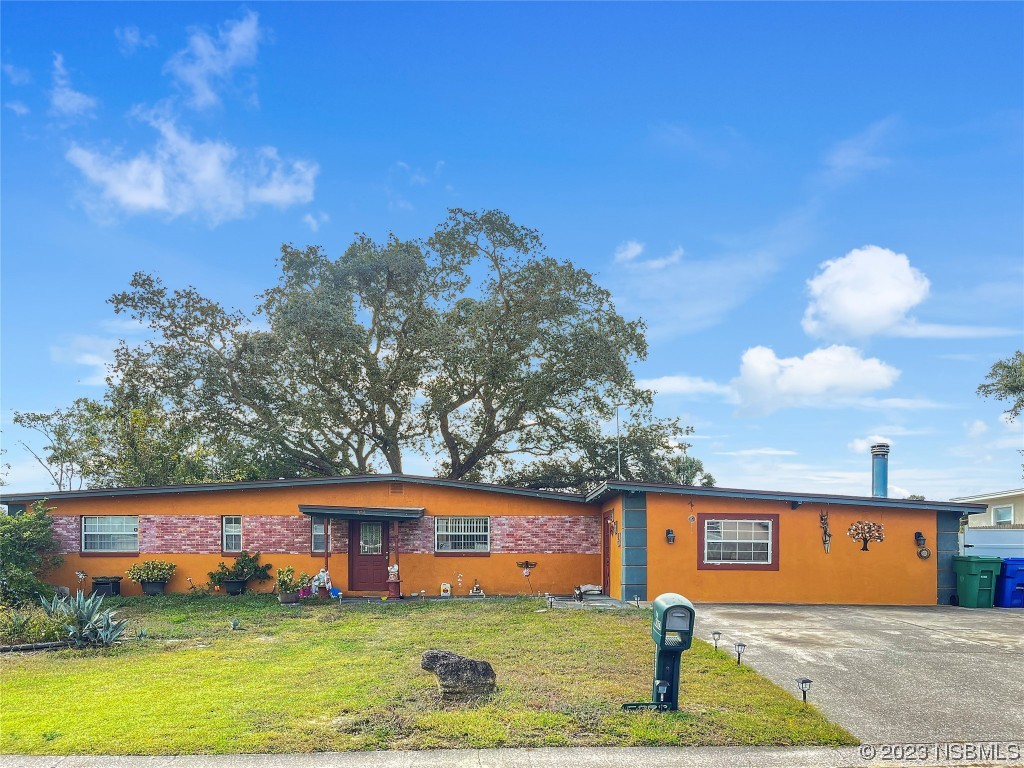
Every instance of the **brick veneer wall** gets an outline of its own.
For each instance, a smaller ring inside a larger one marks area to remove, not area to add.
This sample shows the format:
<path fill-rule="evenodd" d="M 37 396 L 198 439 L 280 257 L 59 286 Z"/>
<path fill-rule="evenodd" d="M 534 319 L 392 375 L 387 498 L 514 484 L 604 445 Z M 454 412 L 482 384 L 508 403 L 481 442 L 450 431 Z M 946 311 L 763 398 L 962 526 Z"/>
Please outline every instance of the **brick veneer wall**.
<path fill-rule="evenodd" d="M 311 519 L 304 515 L 282 515 L 278 516 L 242 516 L 242 547 L 249 551 L 253 551 L 294 554 L 308 554 L 311 549 Z"/>
<path fill-rule="evenodd" d="M 80 552 L 81 534 L 81 520 L 80 516 L 60 515 L 53 515 L 53 529 L 61 554 L 71 554 Z"/>
<path fill-rule="evenodd" d="M 579 554 L 598 554 L 600 550 L 600 522 L 597 516 L 508 516 L 510 517 L 491 517 L 491 552 L 496 553 Z"/>
<path fill-rule="evenodd" d="M 597 516 L 492 516 L 490 520 L 491 552 L 506 554 L 600 554 L 600 521 Z M 401 553 L 420 554 L 430 554 L 434 552 L 434 516 L 425 516 L 416 521 L 401 521 L 399 545 Z"/>
<path fill-rule="evenodd" d="M 598 554 L 600 550 L 600 520 L 595 516 L 495 516 L 491 519 L 491 551 L 495 553 L 554 554 L 559 553 Z M 221 552 L 221 518 L 208 515 L 153 515 L 140 517 L 140 552 L 158 554 L 215 554 Z M 270 553 L 303 554 L 311 552 L 311 520 L 306 515 L 252 516 L 242 515 L 242 545 L 245 550 Z M 421 519 L 402 521 L 399 525 L 399 549 L 401 553 L 430 554 L 434 553 L 434 516 L 425 516 Z M 80 520 L 78 516 L 54 515 L 54 529 L 62 554 L 80 552 Z M 348 554 L 349 521 L 337 520 L 331 523 L 331 551 L 337 554 Z"/>
<path fill-rule="evenodd" d="M 349 521 L 345 520 L 333 520 L 330 524 L 331 552 L 337 554 L 348 554 L 349 529 Z"/>
<path fill-rule="evenodd" d="M 417 554 L 431 554 L 434 550 L 434 518 L 429 515 L 416 520 L 404 520 L 399 523 L 399 539 L 398 543 L 400 553 Z"/>
<path fill-rule="evenodd" d="M 139 517 L 140 553 L 179 554 L 212 554 L 221 552 L 221 518 L 207 515 L 150 515 Z"/>

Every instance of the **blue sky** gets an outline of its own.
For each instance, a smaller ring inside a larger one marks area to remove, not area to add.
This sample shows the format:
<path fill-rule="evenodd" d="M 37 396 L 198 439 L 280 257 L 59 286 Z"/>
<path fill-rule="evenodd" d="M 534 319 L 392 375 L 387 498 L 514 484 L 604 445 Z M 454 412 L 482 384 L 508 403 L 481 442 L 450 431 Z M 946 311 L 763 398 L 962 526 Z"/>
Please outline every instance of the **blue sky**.
<path fill-rule="evenodd" d="M 589 268 L 614 294 L 620 311 L 649 323 L 650 354 L 637 375 L 657 389 L 657 411 L 694 425 L 693 449 L 723 486 L 870 494 L 868 443 L 889 439 L 891 491 L 941 498 L 1020 486 L 1021 425 L 1001 420 L 1002 406 L 974 395 L 991 363 L 1021 347 L 1024 310 L 1023 5 L 1010 3 L 430 4 L 6 3 L 2 4 L 2 424 L 12 491 L 46 488 L 46 478 L 17 443 L 32 438 L 11 424 L 13 410 L 47 410 L 102 391 L 103 366 L 118 338 L 138 339 L 136 329 L 113 315 L 105 300 L 141 269 L 245 309 L 276 279 L 275 258 L 281 243 L 320 244 L 339 254 L 355 233 L 424 237 L 451 207 L 499 208 L 543 233 L 550 253 Z M 409 471 L 429 471 L 425 458 Z"/>

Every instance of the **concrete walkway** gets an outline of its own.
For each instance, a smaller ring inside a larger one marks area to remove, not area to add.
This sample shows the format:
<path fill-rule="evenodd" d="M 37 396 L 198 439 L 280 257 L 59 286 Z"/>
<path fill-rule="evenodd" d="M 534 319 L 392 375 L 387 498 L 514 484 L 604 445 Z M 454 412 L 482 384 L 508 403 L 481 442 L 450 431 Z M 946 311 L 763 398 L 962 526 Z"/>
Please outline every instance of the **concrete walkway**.
<path fill-rule="evenodd" d="M 724 633 L 719 648 L 732 654 L 735 641 L 748 643 L 742 661 L 798 696 L 797 677 L 813 679 L 808 701 L 864 742 L 890 744 L 937 741 L 1024 741 L 1024 611 L 1016 609 L 970 609 L 946 606 L 912 607 L 721 605 L 697 605 L 696 636 L 710 641 L 712 630 Z M 681 693 L 685 696 L 685 680 L 681 682 Z"/>
<path fill-rule="evenodd" d="M 553 768 L 557 766 L 576 768 L 628 768 L 644 766 L 671 768 L 877 768 L 881 766 L 958 766 L 981 765 L 1022 766 L 1021 754 L 1024 744 L 979 744 L 972 755 L 983 759 L 972 759 L 960 745 L 939 746 L 927 745 L 931 758 L 923 759 L 925 744 L 916 752 L 921 758 L 906 760 L 882 759 L 882 752 L 871 753 L 872 747 L 834 748 L 758 748 L 736 747 L 694 748 L 568 748 L 407 751 L 270 755 L 134 757 L 36 757 L 0 756 L 0 764 L 5 768 Z"/>

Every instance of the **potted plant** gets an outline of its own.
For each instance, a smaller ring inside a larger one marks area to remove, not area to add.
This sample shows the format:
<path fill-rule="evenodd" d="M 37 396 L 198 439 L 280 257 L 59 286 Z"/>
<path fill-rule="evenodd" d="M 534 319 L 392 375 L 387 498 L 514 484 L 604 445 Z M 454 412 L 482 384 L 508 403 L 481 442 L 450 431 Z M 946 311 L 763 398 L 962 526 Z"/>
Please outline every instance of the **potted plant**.
<path fill-rule="evenodd" d="M 274 587 L 278 594 L 280 604 L 298 604 L 300 596 L 300 590 L 310 582 L 310 576 L 302 571 L 297 578 L 291 565 L 287 567 L 278 569 Z"/>
<path fill-rule="evenodd" d="M 140 583 L 144 595 L 159 595 L 164 593 L 168 582 L 176 571 L 176 564 L 171 562 L 156 560 L 148 560 L 130 566 L 126 573 L 130 580 Z"/>
<path fill-rule="evenodd" d="M 218 589 L 222 587 L 230 595 L 240 595 L 245 589 L 246 585 L 249 580 L 265 581 L 271 578 L 270 574 L 271 564 L 259 564 L 260 552 L 250 554 L 243 549 L 229 569 L 224 562 L 219 563 L 216 570 L 208 573 L 211 586 Z"/>

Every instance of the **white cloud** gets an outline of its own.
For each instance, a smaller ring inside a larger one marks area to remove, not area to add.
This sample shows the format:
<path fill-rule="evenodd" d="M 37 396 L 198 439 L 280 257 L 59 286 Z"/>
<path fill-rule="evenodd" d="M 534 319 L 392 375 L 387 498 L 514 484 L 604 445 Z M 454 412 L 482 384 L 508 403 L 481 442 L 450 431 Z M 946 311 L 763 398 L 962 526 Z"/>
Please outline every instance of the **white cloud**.
<path fill-rule="evenodd" d="M 841 404 L 866 404 L 856 398 L 869 392 L 890 387 L 901 374 L 898 370 L 876 358 L 864 358 L 859 350 L 846 346 L 835 345 L 814 350 L 802 357 L 779 358 L 772 349 L 762 346 L 749 349 L 742 355 L 739 375 L 732 383 L 743 408 L 764 413 L 787 407 L 820 407 Z"/>
<path fill-rule="evenodd" d="M 779 358 L 770 348 L 761 346 L 750 348 L 742 355 L 739 375 L 726 385 L 703 378 L 685 375 L 671 375 L 637 381 L 640 386 L 655 390 L 658 394 L 691 397 L 709 395 L 737 405 L 749 414 L 759 415 L 790 407 L 843 407 L 896 410 L 942 408 L 942 404 L 919 398 L 879 398 L 867 396 L 869 392 L 889 388 L 900 375 L 900 371 L 876 358 L 864 358 L 860 350 L 846 346 L 835 345 L 814 350 L 802 357 Z"/>
<path fill-rule="evenodd" d="M 320 212 L 316 215 L 309 213 L 305 214 L 302 221 L 308 225 L 311 231 L 316 232 L 318 231 L 322 223 L 325 223 L 329 221 L 329 215 L 323 212 Z"/>
<path fill-rule="evenodd" d="M 11 85 L 16 86 L 26 85 L 32 82 L 32 77 L 29 70 L 7 63 L 2 65 L 2 70 L 7 77 Z"/>
<path fill-rule="evenodd" d="M 821 271 L 807 283 L 811 300 L 802 319 L 803 330 L 814 336 L 864 337 L 888 331 L 905 321 L 907 312 L 926 298 L 929 291 L 929 281 L 920 271 L 910 265 L 908 257 L 877 246 L 869 245 L 849 252 L 842 258 L 827 261 L 820 265 Z"/>
<path fill-rule="evenodd" d="M 880 146 L 889 135 L 896 122 L 893 118 L 887 118 L 874 123 L 857 135 L 839 142 L 832 147 L 824 159 L 824 167 L 829 178 L 838 182 L 849 181 L 867 172 L 884 168 L 890 163 L 889 158 L 880 153 Z"/>
<path fill-rule="evenodd" d="M 998 337 L 1019 335 L 1020 330 L 1011 328 L 990 326 L 972 326 L 920 323 L 911 317 L 891 329 L 890 335 L 899 337 L 910 338 L 966 339 Z M 956 355 L 945 355 L 946 358 L 955 359 Z"/>
<path fill-rule="evenodd" d="M 22 102 L 18 101 L 12 101 L 4 103 L 4 106 L 14 112 L 17 117 L 24 117 L 30 113 L 30 108 Z"/>
<path fill-rule="evenodd" d="M 868 245 L 851 251 L 841 258 L 823 262 L 817 275 L 807 282 L 810 299 L 802 320 L 804 331 L 813 336 L 828 338 L 863 338 L 878 334 L 909 338 L 938 338 L 961 339 L 1017 335 L 1020 330 L 988 326 L 971 326 L 922 323 L 907 313 L 927 298 L 931 283 L 922 272 L 911 265 L 907 256 L 878 246 Z"/>
<path fill-rule="evenodd" d="M 114 360 L 113 350 L 119 342 L 115 339 L 86 335 L 78 335 L 70 338 L 64 342 L 50 347 L 51 358 L 54 362 L 82 366 L 91 369 L 85 377 L 79 380 L 80 384 L 91 386 L 104 386 L 107 373 L 107 368 Z"/>
<path fill-rule="evenodd" d="M 165 70 L 178 80 L 181 85 L 191 92 L 191 104 L 199 110 L 220 104 L 219 88 L 229 83 L 235 69 L 255 64 L 263 33 L 259 25 L 258 14 L 249 10 L 241 19 L 229 21 L 219 28 L 216 39 L 202 29 L 192 29 L 187 47 L 174 54 L 165 65 Z"/>
<path fill-rule="evenodd" d="M 100 325 L 105 331 L 130 336 L 136 336 L 147 332 L 147 326 L 141 322 L 135 319 L 126 317 L 115 317 L 105 319 L 100 321 Z"/>
<path fill-rule="evenodd" d="M 984 421 L 978 419 L 964 423 L 965 430 L 968 437 L 974 439 L 979 437 L 987 432 L 988 428 Z"/>
<path fill-rule="evenodd" d="M 312 200 L 315 183 L 315 178 L 319 171 L 319 166 L 313 162 L 301 160 L 292 161 L 289 168 L 281 160 L 275 147 L 265 147 L 260 150 L 258 157 L 257 170 L 248 191 L 249 199 L 254 202 L 284 207 L 298 203 L 307 203 Z"/>
<path fill-rule="evenodd" d="M 64 117 L 73 117 L 86 116 L 94 110 L 97 104 L 96 99 L 74 89 L 71 83 L 70 76 L 64 64 L 63 55 L 54 52 L 52 77 L 53 87 L 50 92 L 50 110 L 52 114 Z"/>
<path fill-rule="evenodd" d="M 642 254 L 645 248 L 644 244 L 633 240 L 623 241 L 615 250 L 614 255 L 614 262 L 619 263 L 630 262 Z"/>
<path fill-rule="evenodd" d="M 755 449 L 745 449 L 730 451 L 716 452 L 716 455 L 745 457 L 754 456 L 793 456 L 797 455 L 797 451 L 771 448 L 757 448 Z"/>
<path fill-rule="evenodd" d="M 849 442 L 847 446 L 850 451 L 857 454 L 868 454 L 869 450 L 871 446 L 880 443 L 887 443 L 892 445 L 893 441 L 887 437 L 875 434 L 862 438 L 855 438 Z"/>
<path fill-rule="evenodd" d="M 636 260 L 645 250 L 645 244 L 632 240 L 622 242 L 614 251 L 614 262 L 644 269 L 660 269 L 678 263 L 684 254 L 684 248 L 676 247 L 669 255 L 660 258 L 641 260 Z"/>
<path fill-rule="evenodd" d="M 696 395 L 707 394 L 721 396 L 729 399 L 734 397 L 734 391 L 730 386 L 721 384 L 702 378 L 683 375 L 670 375 L 651 379 L 642 379 L 637 382 L 640 387 L 653 390 L 658 394 L 667 395 Z"/>
<path fill-rule="evenodd" d="M 200 214 L 214 224 L 245 216 L 254 205 L 267 204 L 283 207 L 312 201 L 318 169 L 317 163 L 302 160 L 282 161 L 273 147 L 262 148 L 254 157 L 247 157 L 231 144 L 209 139 L 195 140 L 169 117 L 154 111 L 140 112 L 135 115 L 156 130 L 160 136 L 150 151 L 144 150 L 129 158 L 120 158 L 116 153 L 106 154 L 73 143 L 65 156 L 101 193 L 106 204 L 130 213 L 159 212 L 174 217 L 187 214 Z"/>
<path fill-rule="evenodd" d="M 140 48 L 147 48 L 155 46 L 157 41 L 155 36 L 151 34 L 143 36 L 138 27 L 133 25 L 122 27 L 117 27 L 114 33 L 117 40 L 119 49 L 124 56 L 131 56 Z"/>

